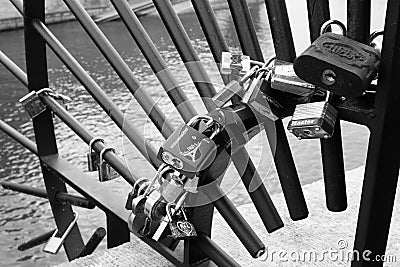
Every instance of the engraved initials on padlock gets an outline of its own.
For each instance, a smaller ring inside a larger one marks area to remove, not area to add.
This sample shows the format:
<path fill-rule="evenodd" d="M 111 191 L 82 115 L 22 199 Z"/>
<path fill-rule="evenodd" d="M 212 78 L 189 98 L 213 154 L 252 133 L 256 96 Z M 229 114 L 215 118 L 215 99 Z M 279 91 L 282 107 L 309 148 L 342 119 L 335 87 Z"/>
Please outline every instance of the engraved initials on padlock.
<path fill-rule="evenodd" d="M 113 148 L 107 147 L 100 152 L 99 161 L 99 180 L 100 182 L 104 182 L 109 181 L 118 177 L 119 175 L 104 159 L 104 153 L 108 151 L 113 151 L 115 154 L 115 150 Z"/>
<path fill-rule="evenodd" d="M 100 161 L 99 155 L 100 154 L 93 150 L 93 146 L 96 142 L 100 141 L 104 143 L 104 139 L 103 139 L 99 137 L 95 137 L 90 141 L 89 146 L 89 151 L 87 155 L 88 167 L 88 171 L 90 172 L 97 171 L 99 164 L 99 159 Z"/>
<path fill-rule="evenodd" d="M 169 221 L 169 226 L 171 233 L 171 237 L 178 240 L 195 238 L 197 235 L 194 225 L 189 221 L 188 220 L 185 212 L 183 208 L 180 208 L 178 212 L 183 216 L 183 217 L 176 219 L 175 220 L 176 215 L 176 213 L 174 217 L 173 214 L 174 212 L 172 210 L 176 204 L 172 203 L 168 203 L 166 208 L 167 214 Z"/>

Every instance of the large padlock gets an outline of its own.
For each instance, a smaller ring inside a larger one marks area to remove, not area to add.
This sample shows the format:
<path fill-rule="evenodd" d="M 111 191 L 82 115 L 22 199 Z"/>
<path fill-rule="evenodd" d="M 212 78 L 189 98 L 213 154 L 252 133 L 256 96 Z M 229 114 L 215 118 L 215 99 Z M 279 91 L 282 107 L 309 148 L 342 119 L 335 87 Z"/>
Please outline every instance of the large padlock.
<path fill-rule="evenodd" d="M 276 59 L 274 62 L 274 65 L 272 69 L 271 80 L 271 88 L 289 93 L 306 97 L 309 97 L 313 95 L 315 89 L 315 85 L 306 82 L 298 77 L 294 71 L 293 63 L 288 62 L 281 60 Z"/>
<path fill-rule="evenodd" d="M 334 132 L 334 128 L 337 116 L 337 110 L 328 102 L 329 98 L 329 93 L 327 93 L 326 101 L 317 102 L 302 104 L 297 105 L 293 114 L 292 118 L 289 123 L 287 129 L 292 133 L 299 139 L 309 139 L 322 138 L 327 139 L 331 137 Z"/>
<path fill-rule="evenodd" d="M 221 65 L 221 74 L 223 74 L 228 75 L 234 73 L 232 72 L 236 72 L 240 75 L 243 75 L 250 70 L 250 57 L 242 54 L 240 51 L 232 51 L 232 53 L 228 52 L 222 52 Z"/>
<path fill-rule="evenodd" d="M 47 109 L 46 105 L 42 102 L 40 98 L 35 91 L 32 91 L 20 99 L 19 100 L 25 110 L 29 115 L 32 119 L 36 117 L 42 113 Z"/>
<path fill-rule="evenodd" d="M 89 151 L 87 155 L 88 169 L 89 172 L 97 171 L 98 169 L 100 157 L 99 158 L 99 153 L 93 150 L 93 146 L 96 142 L 101 141 L 103 144 L 105 140 L 99 137 L 94 137 L 89 143 Z"/>
<path fill-rule="evenodd" d="M 171 238 L 179 240 L 195 238 L 197 235 L 194 225 L 189 221 L 183 208 L 182 207 L 176 212 L 180 215 L 182 215 L 178 217 L 177 218 L 178 214 L 172 214 L 175 213 L 171 210 L 174 208 L 175 204 L 173 203 L 168 203 L 166 207 L 166 211 L 169 221 L 169 226 L 171 233 Z"/>
<path fill-rule="evenodd" d="M 217 150 L 217 146 L 212 139 L 218 131 L 214 128 L 216 124 L 212 118 L 208 116 L 196 116 L 188 123 L 189 125 L 184 124 L 177 128 L 166 141 L 159 151 L 158 156 L 163 162 L 182 172 L 185 172 L 185 175 L 193 175 L 206 168 L 212 163 L 215 158 Z M 210 132 L 209 137 L 204 134 Z"/>
<path fill-rule="evenodd" d="M 111 151 L 115 153 L 115 151 L 114 149 L 109 147 L 105 147 L 100 153 L 99 158 L 98 173 L 99 171 L 99 180 L 100 182 L 104 182 L 112 180 L 118 177 L 119 177 L 118 171 L 117 173 L 114 168 L 109 165 L 109 163 L 104 160 L 104 153 L 108 151 Z"/>
<path fill-rule="evenodd" d="M 375 77 L 379 67 L 380 61 L 380 53 L 370 46 L 345 37 L 345 26 L 340 22 L 336 20 L 330 20 L 323 24 L 321 28 L 321 36 L 314 41 L 294 62 L 294 69 L 296 74 L 302 79 L 317 86 L 330 91 L 338 95 L 350 98 L 356 98 L 363 94 Z M 326 32 L 327 28 L 333 24 L 339 25 L 343 31 L 343 35 Z"/>

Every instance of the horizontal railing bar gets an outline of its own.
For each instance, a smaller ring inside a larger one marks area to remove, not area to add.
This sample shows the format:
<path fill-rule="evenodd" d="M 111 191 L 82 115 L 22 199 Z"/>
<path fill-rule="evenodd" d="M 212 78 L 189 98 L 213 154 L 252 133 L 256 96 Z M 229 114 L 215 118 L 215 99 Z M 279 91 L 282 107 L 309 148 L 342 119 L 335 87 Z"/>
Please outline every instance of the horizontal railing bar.
<path fill-rule="evenodd" d="M 154 167 L 158 168 L 161 164 L 160 160 L 158 159 L 156 150 L 133 125 L 129 120 L 125 119 L 124 115 L 118 108 L 109 98 L 93 79 L 89 76 L 79 63 L 72 56 L 43 23 L 36 19 L 33 23 L 35 28 L 44 39 L 50 47 L 84 86 L 87 90 L 103 109 L 136 147 L 139 151 Z"/>
<path fill-rule="evenodd" d="M 1 186 L 5 189 L 16 191 L 21 193 L 25 193 L 34 196 L 48 199 L 48 197 L 47 193 L 45 189 L 37 188 L 19 184 L 8 182 L 0 182 Z M 60 192 L 56 194 L 56 198 L 58 201 L 65 202 L 72 205 L 81 207 L 89 209 L 91 209 L 95 208 L 95 205 L 86 199 L 80 196 L 78 196 L 63 192 Z"/>
<path fill-rule="evenodd" d="M 14 62 L 1 51 L 0 52 L 0 62 L 19 80 L 27 87 L 28 85 L 28 79 L 26 73 L 23 71 L 17 66 L 16 66 Z"/>
<path fill-rule="evenodd" d="M 55 229 L 40 235 L 30 240 L 25 242 L 18 246 L 18 250 L 21 251 L 25 251 L 34 247 L 38 246 L 47 242 L 57 229 Z"/>
<path fill-rule="evenodd" d="M 222 190 L 217 184 L 211 184 L 204 192 L 209 199 L 213 201 L 213 204 L 236 235 L 253 258 L 259 257 L 265 250 L 265 246 L 251 227 L 233 204 Z"/>
<path fill-rule="evenodd" d="M 98 227 L 91 237 L 80 254 L 79 257 L 84 257 L 89 255 L 92 254 L 104 238 L 106 235 L 106 230 L 102 227 Z"/>
<path fill-rule="evenodd" d="M 107 184 L 96 182 L 88 175 L 81 171 L 64 159 L 57 155 L 51 155 L 40 158 L 44 165 L 66 183 L 78 192 L 94 203 L 102 210 L 107 213 L 111 213 L 127 223 L 130 212 L 125 209 L 125 201 L 122 194 L 114 191 Z M 149 245 L 166 258 L 178 266 L 182 266 L 182 263 L 178 260 L 173 252 L 161 244 L 147 237 L 138 237 L 143 241 Z"/>
<path fill-rule="evenodd" d="M 240 267 L 241 265 L 239 264 L 222 249 L 206 235 L 202 234 L 198 234 L 200 235 L 194 240 L 193 241 L 200 250 L 206 255 L 216 264 L 221 267 Z"/>
<path fill-rule="evenodd" d="M 89 36 L 116 72 L 126 86 L 127 87 L 156 127 L 166 139 L 170 136 L 174 130 L 174 128 L 170 122 L 166 118 L 164 113 L 160 109 L 156 102 L 152 98 L 145 90 L 135 76 L 132 71 L 107 38 L 78 1 L 74 0 L 64 0 L 64 2 L 74 14 Z"/>

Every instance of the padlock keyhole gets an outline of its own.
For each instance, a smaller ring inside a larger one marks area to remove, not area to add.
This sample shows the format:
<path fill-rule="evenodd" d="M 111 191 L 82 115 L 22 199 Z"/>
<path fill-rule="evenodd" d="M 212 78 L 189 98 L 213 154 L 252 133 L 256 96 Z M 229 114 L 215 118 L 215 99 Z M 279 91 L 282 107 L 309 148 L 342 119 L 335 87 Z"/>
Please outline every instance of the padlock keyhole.
<path fill-rule="evenodd" d="M 327 70 L 324 70 L 321 76 L 321 80 L 324 84 L 328 85 L 332 85 L 335 84 L 336 80 L 336 76 L 335 72 L 329 69 L 325 69 Z"/>

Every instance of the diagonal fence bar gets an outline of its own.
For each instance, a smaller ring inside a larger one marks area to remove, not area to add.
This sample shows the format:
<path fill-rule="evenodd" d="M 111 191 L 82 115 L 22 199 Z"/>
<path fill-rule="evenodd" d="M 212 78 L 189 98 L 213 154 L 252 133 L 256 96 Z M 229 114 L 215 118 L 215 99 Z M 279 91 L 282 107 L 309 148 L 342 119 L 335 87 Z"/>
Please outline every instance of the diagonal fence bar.
<path fill-rule="evenodd" d="M 157 157 L 157 153 L 155 149 L 133 125 L 130 121 L 124 119 L 124 115 L 112 101 L 108 97 L 98 85 L 85 71 L 82 67 L 40 20 L 35 20 L 33 24 L 35 28 L 55 53 L 64 63 L 77 78 L 108 115 L 124 133 L 129 139 L 138 149 L 141 154 L 157 169 L 161 164 Z"/>
<path fill-rule="evenodd" d="M 0 62 L 19 80 L 27 87 L 28 87 L 28 80 L 27 76 L 25 72 L 15 65 L 13 61 L 9 59 L 10 58 L 1 51 L 0 52 Z"/>
<path fill-rule="evenodd" d="M 213 111 L 216 107 L 212 99 L 216 92 L 199 58 L 190 42 L 190 40 L 170 2 L 161 0 L 152 0 L 165 25 L 194 83 L 201 97 L 203 102 L 209 111 Z M 246 150 L 242 147 L 237 152 L 232 155 L 232 159 L 243 181 L 246 188 L 268 231 L 271 232 L 283 226 L 283 223 L 270 198 L 255 167 Z M 250 183 L 259 185 L 254 191 L 250 191 Z M 240 167 L 246 167 L 245 169 Z"/>
<path fill-rule="evenodd" d="M 272 121 L 266 123 L 266 133 L 274 158 L 275 165 L 290 215 L 293 220 L 300 220 L 308 217 L 308 211 L 298 175 L 282 121 L 278 120 L 274 122 Z M 228 0 L 228 2 L 233 18 L 243 52 L 251 58 L 263 62 L 264 59 L 247 3 L 243 0 Z M 289 61 L 289 58 L 280 58 L 277 51 L 277 58 Z M 291 39 L 291 35 L 284 36 Z M 290 28 L 287 29 L 291 33 Z"/>
<path fill-rule="evenodd" d="M 329 139 L 322 139 L 320 140 L 324 179 L 326 200 L 327 208 L 331 211 L 344 211 L 347 207 L 347 202 L 345 176 L 343 153 L 341 127 L 339 118 L 337 118 L 334 129 L 334 135 Z M 328 21 L 330 18 L 329 2 L 325 1 L 307 0 L 307 5 L 311 42 L 318 38 L 320 34 L 320 29 L 324 22 Z"/>
<path fill-rule="evenodd" d="M 64 0 L 65 3 L 73 13 L 95 44 L 111 65 L 126 86 L 144 110 L 146 114 L 166 139 L 174 132 L 174 128 L 162 112 L 156 103 L 140 84 L 129 67 L 122 58 L 107 38 L 91 18 L 87 12 L 77 0 Z"/>
<path fill-rule="evenodd" d="M 186 123 L 197 113 L 193 106 L 188 99 L 182 88 L 167 66 L 154 44 L 137 17 L 125 0 L 110 0 L 134 40 L 149 64 L 156 76 L 166 91 L 169 97 Z"/>

